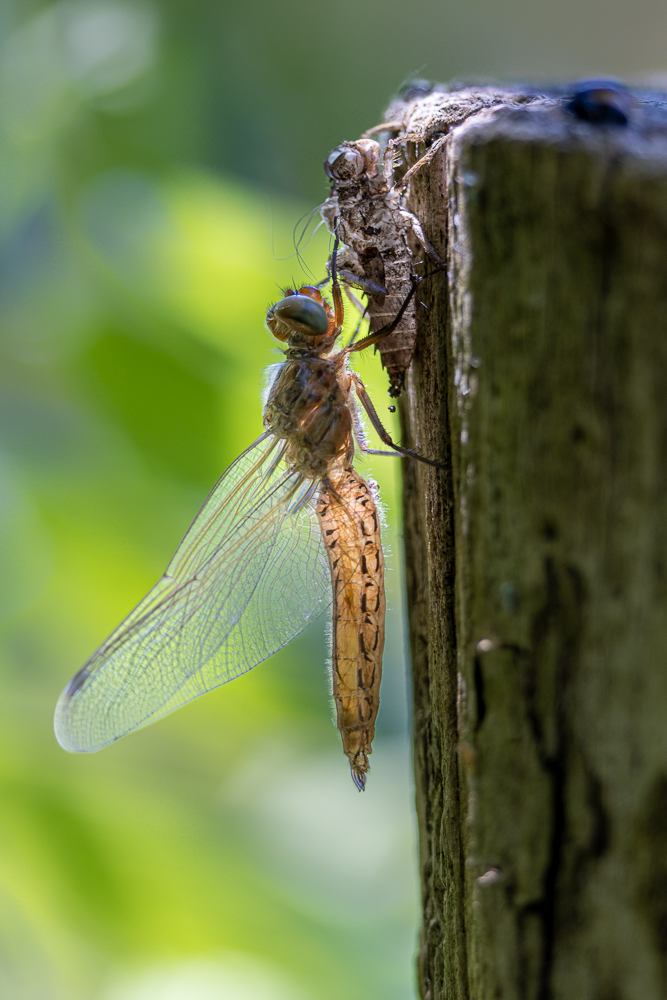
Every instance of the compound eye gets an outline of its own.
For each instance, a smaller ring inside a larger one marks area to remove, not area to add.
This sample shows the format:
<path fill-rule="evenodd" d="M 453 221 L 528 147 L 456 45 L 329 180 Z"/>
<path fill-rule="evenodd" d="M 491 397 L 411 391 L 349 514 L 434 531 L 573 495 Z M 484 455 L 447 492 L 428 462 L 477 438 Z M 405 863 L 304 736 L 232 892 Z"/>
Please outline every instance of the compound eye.
<path fill-rule="evenodd" d="M 349 181 L 360 175 L 364 170 L 366 165 L 364 158 L 358 150 L 348 147 L 338 147 L 331 152 L 324 163 L 324 169 L 327 176 L 334 180 L 343 181 Z"/>
<path fill-rule="evenodd" d="M 326 334 L 329 326 L 329 319 L 323 306 L 307 295 L 294 294 L 285 298 L 274 305 L 269 311 L 269 320 L 274 318 L 292 330 L 313 336 Z"/>

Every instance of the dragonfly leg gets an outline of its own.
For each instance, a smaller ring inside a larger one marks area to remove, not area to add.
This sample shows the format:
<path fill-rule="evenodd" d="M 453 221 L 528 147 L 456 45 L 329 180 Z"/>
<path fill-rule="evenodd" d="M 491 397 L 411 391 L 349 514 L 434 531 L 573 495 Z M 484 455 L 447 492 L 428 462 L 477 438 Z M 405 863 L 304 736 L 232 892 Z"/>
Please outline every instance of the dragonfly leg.
<path fill-rule="evenodd" d="M 434 460 L 429 459 L 409 449 L 395 444 L 391 437 L 382 424 L 365 387 L 359 377 L 352 373 L 351 375 L 357 396 L 361 404 L 364 408 L 374 428 L 383 442 L 400 455 L 418 460 L 436 468 L 445 468 L 442 464 Z"/>
<path fill-rule="evenodd" d="M 405 150 L 401 149 L 406 143 L 411 142 L 416 143 L 422 140 L 420 134 L 415 132 L 407 132 L 399 130 L 400 134 L 388 141 L 384 154 L 383 165 L 383 175 L 389 189 L 396 187 L 400 189 L 401 185 L 394 185 L 394 169 L 398 161 L 398 151 L 405 157 Z"/>
<path fill-rule="evenodd" d="M 346 291 L 349 291 L 347 286 L 353 285 L 368 295 L 373 296 L 384 296 L 388 294 L 387 288 L 382 284 L 365 275 L 359 275 L 349 269 L 343 269 L 339 270 L 339 276 L 346 285 Z"/>
<path fill-rule="evenodd" d="M 388 451 L 371 448 L 366 441 L 361 423 L 358 416 L 356 404 L 354 410 L 353 430 L 354 438 L 361 452 L 370 455 L 378 455 L 384 457 L 402 457 L 397 451 Z"/>
<path fill-rule="evenodd" d="M 438 253 L 426 236 L 420 221 L 413 213 L 404 209 L 400 212 L 409 222 L 413 232 L 417 240 L 427 255 L 437 264 L 440 269 L 444 268 L 445 262 Z"/>
<path fill-rule="evenodd" d="M 360 450 L 366 454 L 387 457 L 397 458 L 403 456 L 397 451 L 387 451 L 371 448 L 361 443 L 359 443 Z"/>
<path fill-rule="evenodd" d="M 344 284 L 344 291 L 354 308 L 361 314 L 362 318 L 365 314 L 367 307 L 365 307 L 352 291 L 348 284 Z"/>
<path fill-rule="evenodd" d="M 412 285 L 410 291 L 404 300 L 398 312 L 392 321 L 385 326 L 350 346 L 344 349 L 344 353 L 358 352 L 364 350 L 368 347 L 376 344 L 388 336 L 395 330 L 403 316 L 418 286 L 423 279 L 422 277 L 413 275 L 411 279 Z"/>
<path fill-rule="evenodd" d="M 421 158 L 411 167 L 408 170 L 396 186 L 398 190 L 402 190 L 406 188 L 410 180 L 420 169 L 431 161 L 443 146 L 449 137 L 449 132 L 445 135 L 441 135 Z M 419 137 L 414 135 L 413 139 L 418 141 Z"/>
<path fill-rule="evenodd" d="M 347 345 L 348 348 L 354 344 L 358 335 L 367 313 L 367 307 L 364 307 L 349 291 L 346 287 L 345 291 L 351 300 L 360 310 L 360 314 L 358 322 Z"/>
<path fill-rule="evenodd" d="M 397 132 L 401 132 L 405 127 L 403 122 L 396 121 L 394 122 L 387 122 L 374 126 L 363 133 L 361 138 L 364 139 L 370 138 L 377 134 L 384 132 L 388 132 L 392 131 Z"/>
<path fill-rule="evenodd" d="M 344 309 L 341 288 L 338 278 L 337 267 L 337 255 L 340 242 L 337 233 L 338 219 L 334 219 L 334 226 L 335 238 L 331 258 L 331 268 L 330 268 L 332 287 L 331 287 L 334 310 L 335 326 L 338 331 L 342 329 L 344 314 Z"/>

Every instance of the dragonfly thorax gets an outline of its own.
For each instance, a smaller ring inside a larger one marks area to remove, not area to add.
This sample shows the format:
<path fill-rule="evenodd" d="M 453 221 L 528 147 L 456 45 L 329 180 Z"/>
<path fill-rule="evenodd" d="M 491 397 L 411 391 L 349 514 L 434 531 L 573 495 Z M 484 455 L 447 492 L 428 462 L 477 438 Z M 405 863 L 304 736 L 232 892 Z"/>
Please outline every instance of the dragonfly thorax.
<path fill-rule="evenodd" d="M 352 437 L 352 419 L 348 403 L 349 389 L 349 377 L 341 367 L 340 361 L 327 359 L 316 355 L 294 357 L 291 350 L 270 391 L 264 414 L 264 422 L 266 429 L 288 443 L 287 460 L 294 469 L 312 478 L 323 478 L 335 466 L 350 467 L 354 452 Z"/>

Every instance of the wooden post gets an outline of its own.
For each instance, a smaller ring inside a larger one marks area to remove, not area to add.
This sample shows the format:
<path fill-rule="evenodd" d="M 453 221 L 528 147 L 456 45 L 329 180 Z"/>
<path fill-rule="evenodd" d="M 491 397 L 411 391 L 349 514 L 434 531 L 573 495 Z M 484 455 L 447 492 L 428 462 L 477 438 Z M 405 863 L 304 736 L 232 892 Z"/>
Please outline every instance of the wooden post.
<path fill-rule="evenodd" d="M 418 344 L 403 405 L 405 441 L 428 455 L 440 452 L 447 472 L 405 462 L 405 534 L 414 684 L 415 757 L 424 913 L 419 962 L 421 996 L 428 1000 L 654 1000 L 667 997 L 667 97 L 638 94 L 627 125 L 589 123 L 567 113 L 565 98 L 481 90 L 427 95 L 402 106 L 407 130 L 425 141 L 409 149 L 412 161 L 438 141 L 438 153 L 411 181 L 410 207 L 447 260 L 448 272 L 421 285 Z"/>

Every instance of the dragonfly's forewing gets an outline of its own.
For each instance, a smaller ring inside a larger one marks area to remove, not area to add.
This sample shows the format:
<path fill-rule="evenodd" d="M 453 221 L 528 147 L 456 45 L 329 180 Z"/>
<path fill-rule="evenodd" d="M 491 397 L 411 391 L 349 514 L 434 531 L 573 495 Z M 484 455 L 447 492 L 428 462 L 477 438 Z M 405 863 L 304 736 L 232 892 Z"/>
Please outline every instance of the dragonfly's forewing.
<path fill-rule="evenodd" d="M 239 457 L 221 477 L 184 538 L 162 578 L 69 683 L 60 698 L 56 711 L 55 727 L 58 740 L 67 750 L 84 752 L 97 751 L 128 732 L 153 722 L 194 698 L 246 672 L 287 643 L 330 604 L 330 573 L 312 499 L 316 484 L 287 469 L 283 460 L 284 445 L 266 433 Z"/>

